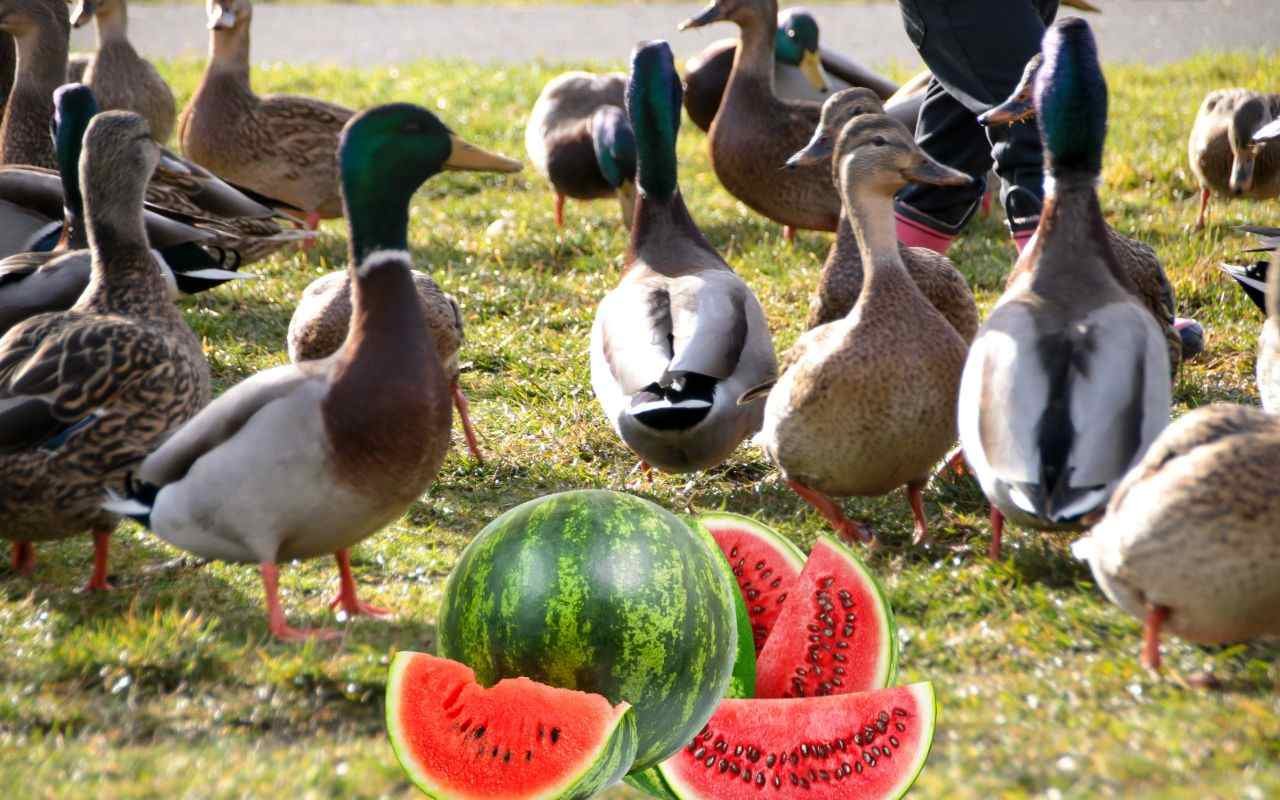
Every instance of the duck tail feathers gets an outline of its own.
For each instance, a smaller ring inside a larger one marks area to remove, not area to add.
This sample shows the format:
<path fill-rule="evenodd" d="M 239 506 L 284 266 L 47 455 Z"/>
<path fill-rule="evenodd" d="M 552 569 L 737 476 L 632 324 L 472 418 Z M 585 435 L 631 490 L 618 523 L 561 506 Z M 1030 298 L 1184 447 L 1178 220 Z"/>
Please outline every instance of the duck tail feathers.
<path fill-rule="evenodd" d="M 106 493 L 106 497 L 101 507 L 109 512 L 128 517 L 150 529 L 152 512 L 160 487 L 136 479 L 131 475 L 126 478 L 124 494 L 108 489 Z"/>

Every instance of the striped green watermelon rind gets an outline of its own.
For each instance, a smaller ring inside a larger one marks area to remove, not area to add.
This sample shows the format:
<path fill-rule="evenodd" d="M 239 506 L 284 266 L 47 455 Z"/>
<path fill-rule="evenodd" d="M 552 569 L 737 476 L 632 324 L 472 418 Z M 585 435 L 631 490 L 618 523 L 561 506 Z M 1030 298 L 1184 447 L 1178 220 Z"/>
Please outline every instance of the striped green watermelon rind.
<path fill-rule="evenodd" d="M 727 774 L 715 764 L 708 768 L 690 752 L 699 740 L 659 766 L 663 786 L 673 800 L 745 800 L 764 796 L 788 800 L 801 797 L 816 800 L 900 800 L 917 781 L 931 753 L 939 708 L 931 682 L 867 692 L 800 699 L 777 699 L 726 701 L 712 718 L 705 733 L 713 743 L 723 735 L 730 743 L 716 758 L 734 765 Z M 883 731 L 876 731 L 875 747 L 885 747 L 892 735 L 901 737 L 890 758 L 874 757 L 874 763 L 865 760 L 873 747 L 856 745 L 848 740 L 849 733 L 870 721 L 867 710 L 897 708 L 909 709 L 907 716 L 890 715 Z M 768 765 L 767 754 L 798 755 L 795 768 L 778 759 L 778 769 L 766 767 L 763 787 L 737 777 L 748 769 Z M 734 755 L 739 735 L 763 748 L 755 760 Z M 791 771 L 803 776 L 810 769 L 827 771 L 828 778 L 797 786 L 789 781 Z M 836 780 L 833 774 L 840 764 L 856 766 L 861 759 L 863 768 Z M 833 715 L 820 713 L 825 710 L 847 711 L 842 724 L 832 725 Z M 877 781 L 887 767 L 893 770 L 890 781 Z M 751 714 L 750 719 L 725 723 L 725 717 L 742 717 Z M 893 723 L 900 719 L 909 724 L 899 733 Z M 809 745 L 808 756 L 798 750 L 800 743 Z M 839 750 L 834 746 L 835 736 L 845 743 Z M 772 777 L 785 775 L 776 788 Z M 828 745 L 820 754 L 814 745 Z M 813 717 L 823 721 L 814 726 Z"/>
<path fill-rule="evenodd" d="M 663 779 L 660 765 L 643 770 L 630 773 L 624 778 L 624 782 L 633 788 L 643 792 L 658 800 L 679 800 Z"/>
<path fill-rule="evenodd" d="M 523 791 L 515 780 L 469 794 L 466 787 L 457 784 L 471 761 L 469 746 L 474 739 L 465 732 L 461 734 L 468 747 L 466 756 L 444 776 L 432 775 L 420 756 L 422 752 L 439 753 L 445 746 L 458 744 L 448 739 L 451 732 L 425 720 L 432 710 L 448 710 L 429 707 L 436 704 L 448 705 L 465 690 L 455 691 L 453 698 L 425 697 L 424 686 L 411 686 L 413 667 L 437 668 L 441 662 L 463 676 L 461 683 L 480 689 L 470 668 L 432 655 L 403 651 L 397 653 L 390 666 L 386 693 L 386 724 L 391 747 L 410 780 L 427 796 L 441 800 L 584 800 L 619 782 L 633 763 L 638 743 L 634 710 L 624 703 L 615 706 L 612 717 L 599 733 L 599 739 L 594 748 L 579 746 L 583 755 L 578 764 L 568 767 L 557 783 Z M 543 718 L 548 714 L 561 713 L 571 722 L 585 712 L 579 702 L 598 712 L 607 701 L 602 697 L 544 686 L 524 679 L 500 681 L 491 691 L 509 694 L 500 704 L 508 725 L 517 714 L 522 691 L 530 695 L 531 714 Z M 513 768 L 508 761 L 504 768 L 516 770 L 532 770 L 517 757 Z M 428 707 L 422 715 L 405 706 L 416 702 Z M 413 722 L 433 726 L 428 730 L 413 730 Z M 488 766 L 481 757 L 480 768 Z M 415 717 L 406 721 L 406 713 Z M 515 721 L 516 728 L 526 727 Z"/>
<path fill-rule="evenodd" d="M 580 490 L 551 495 L 522 504 L 489 523 L 464 551 L 446 585 L 437 627 L 438 652 L 471 666 L 485 686 L 503 677 L 525 676 L 549 685 L 600 693 L 614 703 L 626 700 L 635 710 L 640 743 L 634 769 L 645 769 L 675 752 L 701 728 L 722 697 L 731 679 L 736 646 L 735 589 L 719 567 L 719 554 L 675 515 L 648 501 L 628 494 L 599 490 Z"/>

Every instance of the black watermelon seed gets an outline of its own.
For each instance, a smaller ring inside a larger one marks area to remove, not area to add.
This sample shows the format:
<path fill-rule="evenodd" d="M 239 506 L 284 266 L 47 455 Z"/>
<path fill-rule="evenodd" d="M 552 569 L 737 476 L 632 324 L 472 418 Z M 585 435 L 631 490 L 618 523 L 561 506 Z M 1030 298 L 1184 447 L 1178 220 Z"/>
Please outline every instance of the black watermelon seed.
<path fill-rule="evenodd" d="M 762 788 L 765 784 L 766 780 L 765 776 L 763 772 L 757 772 L 755 778 L 755 783 L 758 788 Z"/>
<path fill-rule="evenodd" d="M 849 637 L 853 636 L 854 632 L 854 628 L 851 624 L 846 624 L 842 629 L 842 635 L 845 637 Z"/>
<path fill-rule="evenodd" d="M 714 755 L 710 755 L 703 762 L 705 767 L 710 768 L 714 766 L 716 762 L 716 758 Z"/>
<path fill-rule="evenodd" d="M 776 603 L 780 605 L 786 600 L 787 594 L 785 591 L 778 596 Z"/>
<path fill-rule="evenodd" d="M 855 762 L 854 767 L 855 771 L 859 774 L 863 774 L 862 773 L 864 769 L 861 762 Z"/>
<path fill-rule="evenodd" d="M 729 762 L 725 759 L 721 759 L 719 763 L 719 772 L 723 774 L 728 770 L 729 766 Z"/>
<path fill-rule="evenodd" d="M 734 756 L 742 756 L 745 751 L 745 749 L 741 744 L 737 744 L 734 749 Z"/>
<path fill-rule="evenodd" d="M 732 772 L 735 776 L 741 773 L 741 768 L 736 763 L 730 762 L 728 767 L 730 772 Z"/>
<path fill-rule="evenodd" d="M 781 581 L 781 577 L 774 579 L 770 584 L 770 588 L 776 589 L 780 587 Z"/>
<path fill-rule="evenodd" d="M 533 755 L 531 751 L 527 750 L 525 755 L 525 759 L 527 762 L 532 760 Z"/>
<path fill-rule="evenodd" d="M 776 756 L 771 753 L 766 758 L 766 767 L 771 768 L 775 765 L 776 761 Z"/>
<path fill-rule="evenodd" d="M 805 743 L 801 743 L 799 747 L 799 752 L 802 757 L 808 757 L 810 752 L 809 746 Z"/>
<path fill-rule="evenodd" d="M 775 789 L 780 788 L 782 783 L 781 777 L 775 774 L 772 781 Z"/>
<path fill-rule="evenodd" d="M 731 558 L 735 558 L 738 556 L 739 550 L 738 546 L 734 545 L 731 549 L 730 554 L 729 554 Z"/>
<path fill-rule="evenodd" d="M 511 751 L 507 750 L 504 754 L 503 759 L 504 763 L 509 763 L 511 758 Z"/>
<path fill-rule="evenodd" d="M 493 746 L 491 753 L 491 758 L 496 758 L 498 753 L 498 748 L 497 746 Z"/>
<path fill-rule="evenodd" d="M 893 725 L 898 732 L 905 732 L 906 726 L 899 722 L 897 722 Z"/>
<path fill-rule="evenodd" d="M 697 760 L 701 760 L 705 756 L 706 752 L 706 748 L 700 746 L 693 752 L 693 757 Z"/>
<path fill-rule="evenodd" d="M 560 736 L 560 729 L 557 727 L 553 727 L 550 732 L 550 740 L 552 744 L 556 744 Z"/>
<path fill-rule="evenodd" d="M 846 649 L 850 647 L 849 643 L 844 641 L 836 642 L 836 647 L 839 649 Z"/>
<path fill-rule="evenodd" d="M 486 729 L 484 725 L 481 725 L 474 729 L 473 736 L 477 739 L 482 738 L 484 734 Z"/>
<path fill-rule="evenodd" d="M 753 776 L 750 768 L 743 769 L 743 777 L 746 782 L 751 782 Z"/>
<path fill-rule="evenodd" d="M 790 780 L 793 785 L 799 785 L 799 778 L 794 772 L 790 774 Z"/>
<path fill-rule="evenodd" d="M 901 745 L 899 740 L 896 736 L 890 735 L 889 740 L 890 744 L 895 748 L 897 748 Z"/>
<path fill-rule="evenodd" d="M 895 708 L 893 711 L 894 715 L 903 717 L 908 716 L 908 712 L 901 708 Z"/>

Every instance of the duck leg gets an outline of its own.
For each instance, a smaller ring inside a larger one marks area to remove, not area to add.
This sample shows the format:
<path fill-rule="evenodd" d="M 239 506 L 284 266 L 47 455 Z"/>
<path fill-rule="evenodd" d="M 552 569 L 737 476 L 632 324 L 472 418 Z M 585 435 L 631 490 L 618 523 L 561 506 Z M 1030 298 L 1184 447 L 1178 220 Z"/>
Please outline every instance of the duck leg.
<path fill-rule="evenodd" d="M 1148 669 L 1154 672 L 1159 672 L 1161 664 L 1161 657 L 1159 645 L 1161 628 L 1170 615 L 1170 609 L 1165 606 L 1149 604 L 1144 629 L 1144 645 L 1142 657 L 1142 663 Z"/>
<path fill-rule="evenodd" d="M 562 228 L 564 223 L 564 213 L 565 195 L 557 192 L 555 198 L 555 208 L 554 215 L 555 223 L 557 228 Z"/>
<path fill-rule="evenodd" d="M 941 478 L 947 475 L 959 478 L 968 474 L 968 467 L 962 449 L 957 447 L 947 458 L 942 468 L 936 473 L 935 478 Z"/>
<path fill-rule="evenodd" d="M 321 219 L 319 213 L 314 212 L 308 212 L 305 218 L 304 226 L 307 231 L 317 231 Z M 301 249 L 305 252 L 309 251 L 314 245 L 314 239 L 308 238 L 301 241 Z"/>
<path fill-rule="evenodd" d="M 831 498 L 796 481 L 789 480 L 788 484 L 793 491 L 817 510 L 839 535 L 851 543 L 859 543 L 872 545 L 877 541 L 874 532 L 866 524 L 848 519 L 840 508 Z"/>
<path fill-rule="evenodd" d="M 278 566 L 273 562 L 265 562 L 259 565 L 264 588 L 268 615 L 268 628 L 275 637 L 283 641 L 300 641 L 310 638 L 325 640 L 338 638 L 339 632 L 329 629 L 296 629 L 289 626 L 279 600 L 278 581 Z"/>
<path fill-rule="evenodd" d="M 794 243 L 796 235 L 796 230 L 794 226 L 786 225 L 783 232 L 785 241 L 789 243 Z"/>
<path fill-rule="evenodd" d="M 473 458 L 479 463 L 483 463 L 484 459 L 478 443 L 478 438 L 469 417 L 469 402 L 456 379 L 451 386 L 453 401 L 462 423 L 464 436 L 469 450 Z"/>
<path fill-rule="evenodd" d="M 14 541 L 12 545 L 12 567 L 20 575 L 29 576 L 35 570 L 35 554 L 33 542 L 27 541 Z"/>
<path fill-rule="evenodd" d="M 94 547 L 94 562 L 91 576 L 84 588 L 86 592 L 99 591 L 108 591 L 112 588 L 107 580 L 108 560 L 111 530 L 96 530 L 92 532 Z"/>
<path fill-rule="evenodd" d="M 1002 549 L 1002 536 L 1004 524 L 1004 516 L 1000 510 L 993 505 L 990 505 L 990 522 L 992 530 L 992 539 L 989 548 L 989 558 L 994 561 L 1000 560 Z"/>
<path fill-rule="evenodd" d="M 385 617 L 393 615 L 391 611 L 360 601 L 357 596 L 356 585 L 351 570 L 348 549 L 340 549 L 335 553 L 340 575 L 340 584 L 339 593 L 330 604 L 331 608 L 340 607 L 350 617 L 363 615 L 377 617 Z"/>
<path fill-rule="evenodd" d="M 1207 220 L 1207 212 L 1211 193 L 1208 188 L 1202 188 L 1201 193 L 1201 201 L 1199 214 L 1196 226 L 1197 231 L 1203 229 Z"/>
<path fill-rule="evenodd" d="M 930 543 L 931 539 L 929 534 L 926 515 L 923 504 L 923 492 L 924 482 L 908 483 L 906 488 L 908 499 L 914 518 L 913 544 L 917 546 Z"/>

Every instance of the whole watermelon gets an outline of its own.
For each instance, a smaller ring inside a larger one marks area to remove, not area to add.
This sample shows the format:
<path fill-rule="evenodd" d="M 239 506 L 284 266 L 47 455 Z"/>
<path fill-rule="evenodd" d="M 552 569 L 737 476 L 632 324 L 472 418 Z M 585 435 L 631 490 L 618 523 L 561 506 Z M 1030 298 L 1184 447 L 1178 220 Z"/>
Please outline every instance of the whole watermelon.
<path fill-rule="evenodd" d="M 737 641 L 733 586 L 716 560 L 722 557 L 675 515 L 641 498 L 612 491 L 582 490 L 545 496 L 516 507 L 491 522 L 464 551 L 447 584 L 437 626 L 439 654 L 468 664 L 485 686 L 505 677 L 524 676 L 555 686 L 599 693 L 615 703 L 625 700 L 635 708 L 639 745 L 633 770 L 646 769 L 676 752 L 702 728 L 725 692 L 733 670 Z"/>

